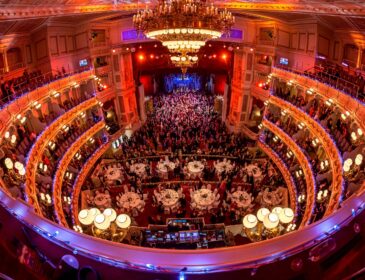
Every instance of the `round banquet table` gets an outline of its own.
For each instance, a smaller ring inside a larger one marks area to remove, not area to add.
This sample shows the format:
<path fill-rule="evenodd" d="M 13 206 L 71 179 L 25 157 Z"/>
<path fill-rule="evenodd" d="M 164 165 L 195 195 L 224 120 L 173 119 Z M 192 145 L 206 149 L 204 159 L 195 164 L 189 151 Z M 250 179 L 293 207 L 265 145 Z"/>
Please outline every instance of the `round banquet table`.
<path fill-rule="evenodd" d="M 260 168 L 253 164 L 251 164 L 245 167 L 246 172 L 247 170 L 248 175 L 251 175 L 256 179 L 262 176 L 262 172 Z"/>
<path fill-rule="evenodd" d="M 123 174 L 121 170 L 118 168 L 109 167 L 106 171 L 104 176 L 105 176 L 106 179 L 110 181 L 118 180 L 123 178 Z"/>
<path fill-rule="evenodd" d="M 146 165 L 143 163 L 137 163 L 130 166 L 130 171 L 135 173 L 138 177 L 143 178 L 146 174 Z"/>
<path fill-rule="evenodd" d="M 251 195 L 244 191 L 237 191 L 233 193 L 231 198 L 232 202 L 234 202 L 237 206 L 239 208 L 248 208 L 251 204 L 252 200 Z"/>
<path fill-rule="evenodd" d="M 127 211 L 131 211 L 132 209 L 137 208 L 138 210 L 138 206 L 142 204 L 142 201 L 140 197 L 137 193 L 131 192 L 126 192 L 122 196 L 121 195 L 117 201 L 119 204 L 119 206 L 127 210 Z"/>
<path fill-rule="evenodd" d="M 101 193 L 99 193 L 95 195 L 94 200 L 95 206 L 97 206 L 99 208 L 105 208 L 110 207 L 111 203 L 111 199 L 109 194 Z"/>
<path fill-rule="evenodd" d="M 226 172 L 226 173 L 231 171 L 233 168 L 234 167 L 233 164 L 232 164 L 227 161 L 222 161 L 224 162 L 219 162 L 214 165 L 215 168 L 217 173 L 220 174 L 224 171 Z"/>
<path fill-rule="evenodd" d="M 158 162 L 157 165 L 157 170 L 161 173 L 168 173 L 169 170 L 174 170 L 175 168 L 175 163 L 170 161 L 164 161 L 162 162 Z"/>
<path fill-rule="evenodd" d="M 268 206 L 277 206 L 281 202 L 279 198 L 277 197 L 277 193 L 274 191 L 270 192 L 266 190 L 263 192 L 262 199 L 263 203 Z"/>
<path fill-rule="evenodd" d="M 179 197 L 178 192 L 174 191 L 176 190 L 169 189 L 165 189 L 160 192 L 160 199 L 164 207 L 168 207 L 168 208 L 172 207 L 178 203 Z"/>
<path fill-rule="evenodd" d="M 196 176 L 200 176 L 204 168 L 204 166 L 202 162 L 200 161 L 193 161 L 189 162 L 187 166 L 188 166 L 188 170 L 191 175 Z"/>
<path fill-rule="evenodd" d="M 192 196 L 194 202 L 197 204 L 197 208 L 202 208 L 204 209 L 213 204 L 215 200 L 215 196 L 211 190 L 207 189 L 200 189 L 196 191 L 195 191 Z"/>

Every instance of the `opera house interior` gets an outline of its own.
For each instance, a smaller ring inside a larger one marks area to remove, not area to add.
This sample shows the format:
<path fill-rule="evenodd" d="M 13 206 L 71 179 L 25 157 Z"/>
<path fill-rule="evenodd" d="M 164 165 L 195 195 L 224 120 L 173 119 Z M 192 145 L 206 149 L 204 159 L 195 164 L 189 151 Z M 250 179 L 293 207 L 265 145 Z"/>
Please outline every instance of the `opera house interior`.
<path fill-rule="evenodd" d="M 0 0 L 0 279 L 82 279 L 175 280 L 268 279 L 365 279 L 365 79 L 365 2 L 352 0 L 250 0 L 246 1 L 198 0 Z"/>

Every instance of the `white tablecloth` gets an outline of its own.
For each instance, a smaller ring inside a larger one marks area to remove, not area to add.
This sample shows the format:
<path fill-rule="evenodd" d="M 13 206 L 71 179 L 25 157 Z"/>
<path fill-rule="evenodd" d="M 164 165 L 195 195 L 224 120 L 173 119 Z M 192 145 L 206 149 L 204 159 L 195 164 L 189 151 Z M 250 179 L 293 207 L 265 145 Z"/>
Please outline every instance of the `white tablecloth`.
<path fill-rule="evenodd" d="M 193 201 L 197 204 L 197 208 L 204 209 L 213 204 L 215 200 L 215 196 L 211 190 L 207 189 L 200 189 L 196 191 L 195 191 L 192 196 Z"/>
<path fill-rule="evenodd" d="M 118 206 L 128 211 L 130 211 L 134 208 L 138 208 L 143 203 L 140 197 L 137 193 L 131 192 L 127 192 L 125 193 L 117 199 L 117 202 Z"/>
<path fill-rule="evenodd" d="M 111 198 L 109 194 L 101 193 L 97 193 L 99 194 L 96 194 L 93 200 L 96 207 L 101 208 L 107 208 L 111 206 Z"/>
<path fill-rule="evenodd" d="M 262 203 L 266 206 L 278 206 L 282 201 L 282 199 L 277 191 L 274 191 L 270 192 L 267 190 L 265 190 L 262 195 Z"/>
<path fill-rule="evenodd" d="M 214 165 L 215 168 L 217 173 L 220 174 L 224 171 L 227 173 L 228 172 L 232 171 L 234 167 L 231 163 L 227 161 L 222 161 L 224 162 L 219 162 Z"/>
<path fill-rule="evenodd" d="M 236 204 L 238 208 L 248 208 L 251 204 L 252 200 L 250 195 L 247 192 L 243 191 L 237 191 L 233 193 L 232 196 L 231 200 Z"/>
<path fill-rule="evenodd" d="M 163 162 L 158 162 L 157 165 L 157 170 L 161 173 L 166 173 L 170 170 L 174 170 L 175 168 L 175 163 L 170 161 L 161 161 Z"/>
<path fill-rule="evenodd" d="M 146 165 L 142 163 L 137 163 L 130 166 L 130 171 L 136 174 L 138 177 L 142 178 L 146 176 Z"/>
<path fill-rule="evenodd" d="M 260 168 L 255 165 L 251 164 L 247 166 L 243 169 L 247 172 L 248 175 L 252 176 L 256 179 L 260 178 L 262 176 L 262 172 Z"/>
<path fill-rule="evenodd" d="M 202 162 L 200 161 L 191 161 L 193 162 L 189 162 L 187 166 L 188 168 L 189 173 L 194 176 L 200 176 L 204 168 L 204 166 Z"/>
<path fill-rule="evenodd" d="M 178 203 L 179 197 L 178 192 L 174 191 L 176 190 L 169 189 L 165 189 L 160 192 L 160 196 L 159 197 L 164 207 L 169 207 L 169 208 L 174 206 Z"/>
<path fill-rule="evenodd" d="M 105 175 L 106 180 L 112 181 L 116 180 L 120 180 L 123 179 L 123 174 L 121 169 L 112 167 L 109 167 L 106 171 L 104 177 Z"/>

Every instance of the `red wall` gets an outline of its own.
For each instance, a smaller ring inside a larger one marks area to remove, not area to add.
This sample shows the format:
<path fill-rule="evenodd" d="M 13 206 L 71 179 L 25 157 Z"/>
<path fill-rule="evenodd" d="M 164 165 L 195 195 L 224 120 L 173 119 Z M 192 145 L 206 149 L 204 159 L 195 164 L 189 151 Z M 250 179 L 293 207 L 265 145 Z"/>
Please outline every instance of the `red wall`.
<path fill-rule="evenodd" d="M 146 96 L 149 95 L 153 95 L 154 92 L 153 79 L 151 75 L 141 75 L 140 77 L 140 81 L 143 85 L 144 87 L 144 91 Z"/>
<path fill-rule="evenodd" d="M 224 91 L 226 82 L 226 75 L 222 74 L 215 74 L 215 83 L 214 90 L 215 94 L 224 95 Z"/>

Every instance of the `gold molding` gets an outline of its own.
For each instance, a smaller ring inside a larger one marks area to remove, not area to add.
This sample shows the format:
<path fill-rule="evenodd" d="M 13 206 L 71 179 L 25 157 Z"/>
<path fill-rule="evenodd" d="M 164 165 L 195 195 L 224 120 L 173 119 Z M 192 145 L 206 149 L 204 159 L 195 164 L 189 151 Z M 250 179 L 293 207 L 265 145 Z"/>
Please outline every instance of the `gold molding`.
<path fill-rule="evenodd" d="M 259 140 L 258 142 L 257 140 L 258 147 L 262 149 L 275 164 L 278 168 L 283 176 L 284 179 L 288 187 L 290 198 L 290 208 L 293 209 L 294 213 L 296 213 L 297 209 L 297 204 L 296 187 L 294 183 L 293 179 L 289 171 L 280 158 L 268 145 Z"/>
<path fill-rule="evenodd" d="M 292 138 L 288 135 L 281 129 L 266 119 L 263 119 L 262 124 L 280 138 L 291 150 L 294 154 L 303 170 L 306 183 L 306 196 L 307 196 L 305 212 L 304 212 L 300 228 L 304 227 L 304 226 L 309 224 L 312 213 L 314 209 L 315 203 L 315 194 L 314 192 L 316 188 L 315 185 L 315 180 L 313 172 L 308 161 L 306 157 L 300 148 Z"/>
<path fill-rule="evenodd" d="M 97 123 L 84 133 L 68 148 L 66 152 L 62 158 L 59 162 L 58 167 L 54 176 L 53 183 L 53 189 L 52 193 L 55 212 L 58 220 L 64 227 L 68 227 L 68 225 L 64 213 L 62 205 L 62 184 L 64 179 L 64 175 L 70 163 L 74 156 L 85 143 L 95 134 L 101 130 L 105 127 L 105 121 L 100 121 Z"/>
<path fill-rule="evenodd" d="M 79 204 L 79 197 L 81 190 L 81 188 L 90 171 L 92 167 L 94 167 L 98 159 L 109 149 L 110 145 L 110 141 L 106 142 L 108 143 L 105 143 L 96 151 L 94 153 L 83 166 L 74 183 L 73 187 L 73 191 L 71 196 L 72 202 L 72 214 L 74 219 L 74 223 L 78 225 L 80 225 L 79 220 L 78 222 Z"/>
<path fill-rule="evenodd" d="M 308 128 L 311 134 L 318 138 L 322 144 L 322 146 L 326 153 L 328 157 L 331 164 L 332 176 L 331 192 L 331 196 L 325 212 L 324 217 L 328 216 L 335 210 L 339 207 L 342 191 L 343 186 L 342 167 L 342 161 L 341 156 L 335 144 L 330 136 L 323 127 L 319 124 L 312 118 L 308 115 L 290 103 L 282 99 L 275 96 L 271 96 L 269 100 L 271 104 L 273 104 L 287 111 L 293 117 L 298 121 L 302 121 Z"/>
<path fill-rule="evenodd" d="M 36 176 L 38 165 L 38 163 L 41 159 L 45 148 L 50 139 L 54 139 L 54 138 L 58 133 L 62 126 L 71 122 L 78 116 L 81 111 L 84 111 L 98 104 L 98 100 L 94 97 L 76 106 L 65 113 L 58 118 L 40 134 L 29 153 L 28 158 L 26 165 L 26 175 L 25 188 L 26 198 L 29 205 L 33 206 L 37 214 L 43 215 L 42 214 L 38 201 L 36 189 Z"/>

